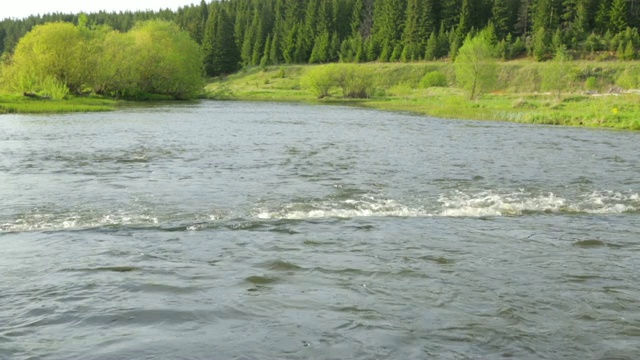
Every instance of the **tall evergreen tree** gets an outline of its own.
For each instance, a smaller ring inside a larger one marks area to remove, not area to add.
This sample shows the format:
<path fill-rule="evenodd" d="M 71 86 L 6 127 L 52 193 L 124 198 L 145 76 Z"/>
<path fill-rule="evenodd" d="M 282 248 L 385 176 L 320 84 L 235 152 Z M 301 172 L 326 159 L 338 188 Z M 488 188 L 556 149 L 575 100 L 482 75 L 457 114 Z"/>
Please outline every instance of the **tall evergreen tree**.
<path fill-rule="evenodd" d="M 422 52 L 420 48 L 426 36 L 424 32 L 424 26 L 421 26 L 421 9 L 419 0 L 408 0 L 406 14 L 406 21 L 402 38 L 402 42 L 404 46 L 403 55 L 403 61 L 411 59 L 415 59 L 416 55 Z"/>
<path fill-rule="evenodd" d="M 473 24 L 474 20 L 472 19 L 478 14 L 475 14 L 475 7 L 474 5 L 476 0 L 463 0 L 461 9 L 460 10 L 460 20 L 458 26 L 458 31 L 460 32 L 461 38 L 465 38 L 466 36 L 471 30 L 474 26 Z"/>
<path fill-rule="evenodd" d="M 526 36 L 531 32 L 531 8 L 532 0 L 519 0 L 520 2 L 518 7 L 517 16 L 517 21 L 515 25 L 515 29 L 519 32 L 519 35 Z"/>
<path fill-rule="evenodd" d="M 403 33 L 406 13 L 406 0 L 376 0 L 374 4 L 373 33 L 373 39 L 378 48 L 388 50 L 387 52 L 390 57 L 396 44 L 400 42 Z M 385 61 L 382 56 L 381 60 Z"/>
<path fill-rule="evenodd" d="M 610 20 L 610 30 L 619 33 L 625 31 L 629 24 L 628 17 L 628 13 L 627 0 L 613 0 L 613 1 L 609 16 Z"/>
<path fill-rule="evenodd" d="M 598 9 L 596 13 L 595 24 L 595 30 L 602 34 L 606 32 L 609 28 L 609 23 L 611 8 L 612 0 L 600 0 L 600 3 L 598 5 Z"/>
<path fill-rule="evenodd" d="M 234 37 L 234 25 L 226 9 L 224 7 L 215 12 L 210 13 L 206 27 L 203 47 L 205 54 L 205 70 L 208 76 L 215 76 L 232 73 L 238 70 L 240 61 L 240 54 L 236 45 Z"/>
<path fill-rule="evenodd" d="M 419 3 L 421 4 L 420 25 L 422 27 L 421 34 L 423 34 L 424 38 L 433 32 L 437 32 L 440 25 L 440 4 L 439 0 L 421 0 Z"/>
<path fill-rule="evenodd" d="M 441 12 L 441 23 L 444 28 L 449 29 L 454 27 L 458 25 L 460 21 L 460 10 L 462 6 L 462 0 L 440 0 Z"/>
<path fill-rule="evenodd" d="M 512 32 L 513 24 L 512 6 L 509 2 L 514 2 L 509 0 L 494 0 L 492 8 L 492 14 L 491 21 L 494 25 L 496 36 L 500 39 L 504 39 L 508 34 Z"/>

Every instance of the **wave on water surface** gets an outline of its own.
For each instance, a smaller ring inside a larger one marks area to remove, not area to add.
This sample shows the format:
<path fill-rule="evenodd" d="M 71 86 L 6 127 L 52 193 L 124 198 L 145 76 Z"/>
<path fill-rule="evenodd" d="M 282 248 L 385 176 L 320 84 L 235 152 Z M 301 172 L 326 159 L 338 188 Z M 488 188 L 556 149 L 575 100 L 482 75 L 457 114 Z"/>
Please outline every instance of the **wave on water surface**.
<path fill-rule="evenodd" d="M 596 191 L 579 195 L 575 197 L 568 197 L 558 196 L 553 193 L 544 193 L 534 194 L 521 190 L 516 192 L 506 193 L 501 193 L 490 191 L 475 193 L 471 194 L 459 191 L 449 194 L 440 196 L 439 201 L 442 206 L 440 216 L 460 217 L 487 216 L 521 216 L 527 214 L 545 213 L 606 214 L 616 214 L 640 211 L 640 196 L 636 193 L 625 193 L 609 191 Z"/>
<path fill-rule="evenodd" d="M 522 190 L 517 192 L 501 193 L 490 191 L 471 193 L 459 191 L 442 195 L 435 201 L 426 200 L 416 205 L 406 205 L 394 200 L 371 195 L 363 196 L 357 199 L 349 199 L 340 201 L 326 200 L 322 201 L 289 203 L 273 210 L 261 209 L 254 216 L 261 219 L 303 219 L 326 218 L 381 217 L 457 217 L 522 216 L 528 214 L 558 213 L 615 214 L 640 211 L 640 196 L 636 193 L 625 194 L 618 192 L 606 191 L 580 195 L 574 199 L 570 199 L 549 193 L 533 194 Z"/>
<path fill-rule="evenodd" d="M 53 209 L 37 209 L 29 213 L 16 215 L 13 220 L 7 221 L 0 220 L 0 232 L 53 231 L 110 227 L 127 227 L 156 228 L 169 231 L 197 231 L 216 228 L 219 224 L 233 230 L 243 229 L 247 227 L 235 225 L 239 220 L 254 221 L 324 219 L 332 218 L 343 219 L 366 217 L 395 217 L 404 218 L 427 217 L 487 217 L 522 216 L 540 214 L 610 214 L 631 213 L 640 211 L 640 195 L 636 193 L 627 193 L 604 191 L 581 194 L 573 197 L 559 196 L 552 193 L 534 193 L 521 191 L 500 193 L 493 191 L 471 192 L 457 191 L 441 195 L 436 199 L 413 199 L 405 203 L 379 195 L 359 194 L 346 199 L 326 198 L 295 201 L 272 207 L 264 206 L 253 206 L 245 212 L 234 209 L 227 211 L 212 211 L 212 214 L 177 214 L 163 213 L 163 209 L 146 209 L 143 213 L 134 210 L 111 212 L 102 215 L 98 210 L 84 211 L 62 211 L 57 212 Z M 220 214 L 235 214 L 225 216 Z"/>

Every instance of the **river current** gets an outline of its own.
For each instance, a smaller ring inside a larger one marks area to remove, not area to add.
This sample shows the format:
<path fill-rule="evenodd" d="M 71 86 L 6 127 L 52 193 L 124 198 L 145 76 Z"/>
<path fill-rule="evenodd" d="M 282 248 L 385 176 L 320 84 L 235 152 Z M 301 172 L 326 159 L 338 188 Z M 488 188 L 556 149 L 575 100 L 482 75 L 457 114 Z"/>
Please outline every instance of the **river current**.
<path fill-rule="evenodd" d="M 351 108 L 266 103 L 204 102 L 189 104 L 126 109 L 107 113 L 39 116 L 7 115 L 0 116 L 0 359 L 95 359 L 640 359 L 640 133 L 441 119 Z"/>

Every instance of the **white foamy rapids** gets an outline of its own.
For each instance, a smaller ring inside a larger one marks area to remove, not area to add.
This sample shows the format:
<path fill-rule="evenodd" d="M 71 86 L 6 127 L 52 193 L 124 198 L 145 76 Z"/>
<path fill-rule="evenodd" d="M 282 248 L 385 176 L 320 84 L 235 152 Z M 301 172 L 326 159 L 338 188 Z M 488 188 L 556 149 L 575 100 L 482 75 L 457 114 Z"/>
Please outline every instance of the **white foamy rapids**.
<path fill-rule="evenodd" d="M 581 195 L 574 199 L 569 199 L 549 193 L 536 195 L 522 191 L 511 193 L 483 192 L 472 194 L 458 192 L 441 196 L 439 200 L 442 206 L 440 216 L 460 217 L 505 216 L 519 216 L 525 213 L 577 213 L 600 214 L 613 214 L 638 211 L 640 207 L 640 196 L 636 193 L 625 193 L 609 191 L 594 192 Z"/>
<path fill-rule="evenodd" d="M 381 199 L 371 196 L 366 196 L 360 199 L 351 199 L 340 201 L 332 201 L 308 203 L 295 203 L 287 204 L 276 210 L 259 209 L 254 216 L 260 219 L 287 219 L 296 220 L 303 219 L 336 218 L 373 217 L 425 217 L 433 215 L 422 208 L 413 208 L 400 204 L 394 200 L 386 199 Z"/>
<path fill-rule="evenodd" d="M 101 215 L 97 217 L 83 216 L 76 214 L 60 214 L 35 213 L 20 215 L 15 221 L 2 224 L 0 224 L 0 231 L 13 232 L 38 231 L 53 231 L 73 229 L 80 229 L 95 228 L 104 226 L 121 225 L 128 226 L 133 225 L 137 225 L 141 226 L 158 224 L 158 219 L 153 216 L 126 213 Z"/>

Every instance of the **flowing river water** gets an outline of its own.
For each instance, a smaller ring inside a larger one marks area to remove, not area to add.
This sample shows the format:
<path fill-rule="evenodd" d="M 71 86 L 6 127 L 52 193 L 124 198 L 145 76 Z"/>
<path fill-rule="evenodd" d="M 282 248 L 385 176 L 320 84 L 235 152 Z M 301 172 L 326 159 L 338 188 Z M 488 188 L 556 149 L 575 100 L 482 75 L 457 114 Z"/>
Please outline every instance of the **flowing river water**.
<path fill-rule="evenodd" d="M 204 102 L 191 104 L 129 109 L 106 113 L 38 116 L 4 115 L 0 118 L 0 359 L 559 359 L 639 359 L 640 355 L 640 133 L 471 121 L 453 121 L 351 108 L 262 103 Z"/>

